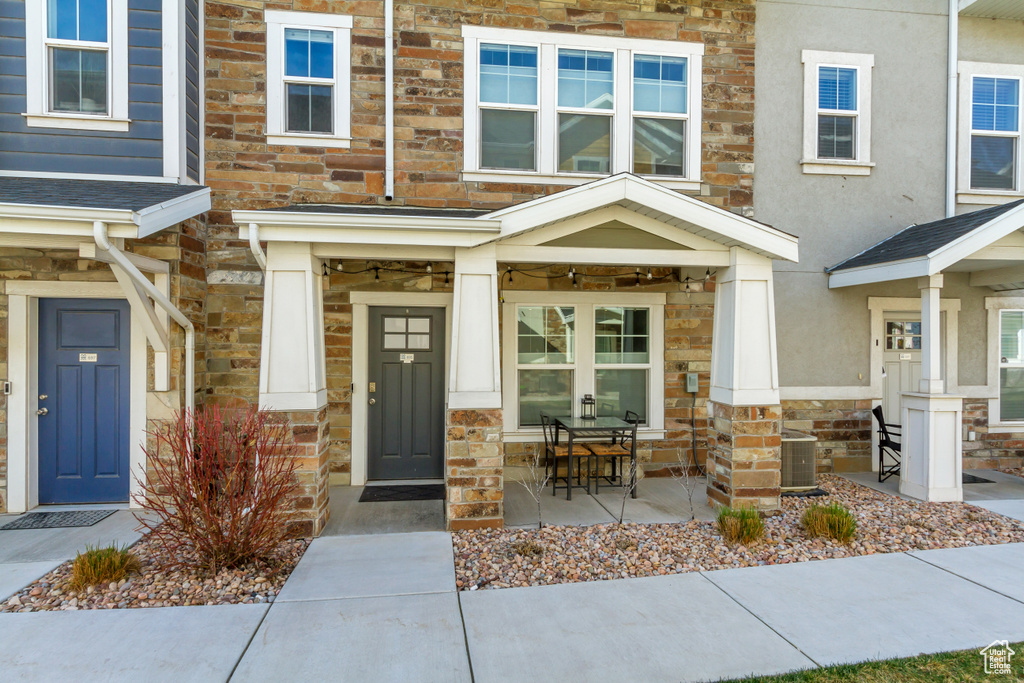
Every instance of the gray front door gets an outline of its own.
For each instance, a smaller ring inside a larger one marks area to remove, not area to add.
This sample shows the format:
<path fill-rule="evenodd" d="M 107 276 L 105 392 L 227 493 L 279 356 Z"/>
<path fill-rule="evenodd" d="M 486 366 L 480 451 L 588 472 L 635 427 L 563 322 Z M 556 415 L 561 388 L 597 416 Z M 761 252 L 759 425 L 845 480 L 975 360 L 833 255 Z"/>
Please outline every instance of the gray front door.
<path fill-rule="evenodd" d="M 370 307 L 369 330 L 369 382 L 367 397 L 369 403 L 368 476 L 371 480 L 438 478 L 443 476 L 444 420 L 444 336 L 445 312 L 443 308 Z"/>

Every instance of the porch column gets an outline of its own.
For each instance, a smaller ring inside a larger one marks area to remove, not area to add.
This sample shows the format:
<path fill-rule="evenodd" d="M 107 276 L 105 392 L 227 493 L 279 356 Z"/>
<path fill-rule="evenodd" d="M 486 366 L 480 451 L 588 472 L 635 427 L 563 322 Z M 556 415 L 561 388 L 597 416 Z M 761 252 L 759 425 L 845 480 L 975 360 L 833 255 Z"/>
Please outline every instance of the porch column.
<path fill-rule="evenodd" d="M 922 362 L 919 392 L 907 392 L 902 395 L 902 426 L 903 440 L 901 449 L 900 490 L 902 494 L 928 501 L 962 501 L 962 396 L 946 395 L 941 373 L 941 335 L 940 296 L 944 277 L 939 274 L 920 279 L 922 322 Z"/>
<path fill-rule="evenodd" d="M 280 412 L 289 425 L 289 440 L 300 462 L 296 473 L 301 487 L 295 503 L 296 512 L 295 533 L 305 535 L 317 535 L 322 531 L 328 517 L 328 452 L 329 440 L 323 322 L 323 298 L 320 260 L 312 254 L 311 244 L 303 242 L 272 242 L 268 244 L 263 313 L 262 342 L 259 388 L 259 404 L 262 409 Z"/>
<path fill-rule="evenodd" d="M 708 474 L 708 497 L 715 505 L 769 510 L 779 508 L 781 491 L 781 410 L 779 393 L 772 265 L 771 260 L 734 246 L 730 251 L 730 266 L 717 274 L 713 325 Z"/>
<path fill-rule="evenodd" d="M 456 249 L 446 432 L 446 518 L 449 529 L 461 529 L 503 526 L 503 473 L 502 410 L 500 376 L 498 277 L 495 246 Z"/>

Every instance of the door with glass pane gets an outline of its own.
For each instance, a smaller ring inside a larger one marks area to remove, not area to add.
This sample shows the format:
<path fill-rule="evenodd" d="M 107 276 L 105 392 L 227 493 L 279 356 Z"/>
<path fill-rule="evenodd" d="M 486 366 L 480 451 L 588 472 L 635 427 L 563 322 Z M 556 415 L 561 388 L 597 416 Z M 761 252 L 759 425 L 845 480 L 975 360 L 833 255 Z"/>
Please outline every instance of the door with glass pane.
<path fill-rule="evenodd" d="M 883 362 L 883 395 L 882 406 L 886 421 L 890 423 L 898 424 L 902 421 L 901 398 L 902 392 L 918 392 L 921 375 L 921 355 L 922 341 L 920 316 L 898 314 L 885 320 L 885 328 Z"/>
<path fill-rule="evenodd" d="M 443 308 L 374 308 L 370 309 L 369 321 L 368 424 L 368 477 L 372 480 L 439 478 L 443 475 L 444 429 L 444 337 L 445 312 Z"/>

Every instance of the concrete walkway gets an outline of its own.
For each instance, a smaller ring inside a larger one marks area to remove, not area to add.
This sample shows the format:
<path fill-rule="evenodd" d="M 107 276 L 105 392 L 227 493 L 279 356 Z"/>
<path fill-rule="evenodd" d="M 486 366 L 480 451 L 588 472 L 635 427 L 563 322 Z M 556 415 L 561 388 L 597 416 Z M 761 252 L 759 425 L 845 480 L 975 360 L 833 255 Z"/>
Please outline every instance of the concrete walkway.
<path fill-rule="evenodd" d="M 451 541 L 446 532 L 325 537 L 314 541 L 276 601 L 270 606 L 222 606 L 0 615 L 0 667 L 4 681 L 117 680 L 278 681 L 282 680 L 415 681 L 703 681 L 950 650 L 983 647 L 996 639 L 1024 640 L 1024 591 L 1019 580 L 1024 544 L 892 554 L 668 576 L 513 589 L 456 592 Z"/>

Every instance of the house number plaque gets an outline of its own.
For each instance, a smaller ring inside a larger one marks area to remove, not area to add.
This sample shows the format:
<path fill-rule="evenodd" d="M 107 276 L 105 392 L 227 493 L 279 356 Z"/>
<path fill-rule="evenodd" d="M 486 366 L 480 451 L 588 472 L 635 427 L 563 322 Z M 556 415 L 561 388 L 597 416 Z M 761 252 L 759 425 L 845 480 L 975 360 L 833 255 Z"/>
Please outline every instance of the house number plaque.
<path fill-rule="evenodd" d="M 415 354 L 409 353 L 401 353 L 400 356 L 400 361 L 403 363 L 413 363 Z"/>
<path fill-rule="evenodd" d="M 79 353 L 79 361 L 93 363 L 97 362 L 98 358 L 96 353 Z"/>

